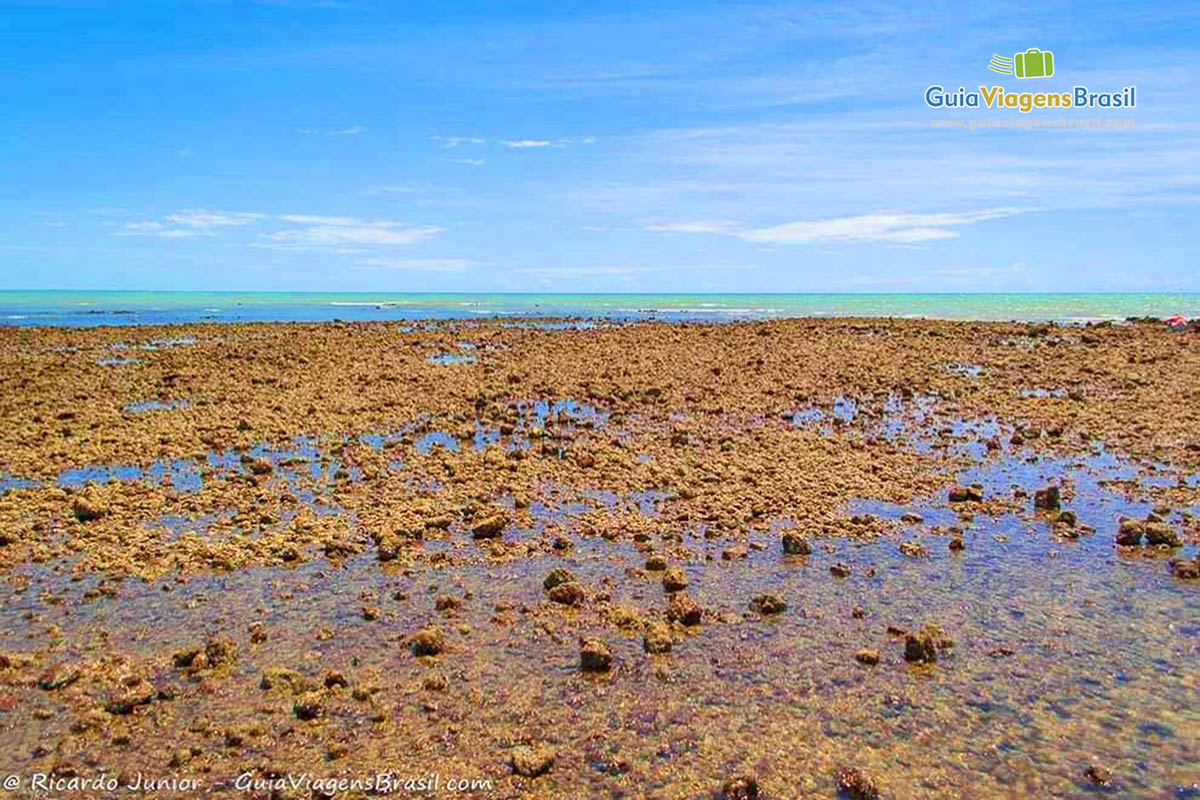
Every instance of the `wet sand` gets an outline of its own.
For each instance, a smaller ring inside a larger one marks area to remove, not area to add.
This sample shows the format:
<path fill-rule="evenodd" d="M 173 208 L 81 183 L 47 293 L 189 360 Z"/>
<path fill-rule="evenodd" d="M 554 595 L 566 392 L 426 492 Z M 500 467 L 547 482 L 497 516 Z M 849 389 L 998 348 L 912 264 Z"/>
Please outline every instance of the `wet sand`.
<path fill-rule="evenodd" d="M 288 786 L 287 778 L 364 780 L 387 771 L 401 784 L 392 796 L 527 797 L 1200 797 L 1200 561 L 1200 403 L 1200 336 L 1148 324 L 1085 327 L 844 319 L 713 325 L 500 322 L 222 325 L 143 328 L 0 330 L 0 571 L 0 773 L 23 776 L 15 796 L 35 796 L 27 776 L 193 781 L 151 796 L 291 797 L 384 795 L 377 787 Z M 433 776 L 439 789 L 406 791 L 401 782 Z M 485 781 L 488 788 L 449 789 L 450 780 Z M 103 787 L 74 796 L 129 796 Z"/>

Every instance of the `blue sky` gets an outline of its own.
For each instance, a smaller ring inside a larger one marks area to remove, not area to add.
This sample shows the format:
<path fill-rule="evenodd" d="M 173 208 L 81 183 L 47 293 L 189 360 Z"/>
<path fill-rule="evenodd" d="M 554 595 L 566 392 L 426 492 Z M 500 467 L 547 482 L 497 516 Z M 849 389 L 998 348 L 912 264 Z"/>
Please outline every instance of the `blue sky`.
<path fill-rule="evenodd" d="M 0 125 L 0 288 L 450 291 L 1200 291 L 1196 236 L 1200 194 L 1200 116 L 1196 92 L 1200 51 L 1200 7 L 1192 2 L 1134 3 L 961 2 L 924 4 L 920 10 L 885 3 L 589 2 L 127 2 L 0 4 Z M 1023 119 L 1013 111 L 929 109 L 922 95 L 934 83 L 950 88 L 1000 85 L 1010 91 L 1116 90 L 1136 84 L 1139 106 L 1131 111 L 1041 111 L 1032 118 L 1134 120 L 1132 129 L 934 129 L 931 119 Z M 1019 80 L 987 71 L 988 60 L 1032 47 L 1054 51 L 1057 74 L 1044 80 Z"/>

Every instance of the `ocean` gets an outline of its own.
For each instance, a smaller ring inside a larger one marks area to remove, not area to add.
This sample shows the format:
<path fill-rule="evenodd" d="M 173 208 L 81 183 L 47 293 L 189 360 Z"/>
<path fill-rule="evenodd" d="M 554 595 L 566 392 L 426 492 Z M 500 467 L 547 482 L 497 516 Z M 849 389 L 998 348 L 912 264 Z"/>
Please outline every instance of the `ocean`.
<path fill-rule="evenodd" d="M 799 317 L 891 317 L 1077 323 L 1147 316 L 1200 316 L 1200 293 L 978 293 L 966 294 L 912 293 L 778 294 L 593 294 L 537 293 L 235 292 L 47 291 L 0 291 L 0 326 L 76 326 L 287 321 L 292 322 L 442 319 L 576 317 L 613 320 L 726 321 Z"/>

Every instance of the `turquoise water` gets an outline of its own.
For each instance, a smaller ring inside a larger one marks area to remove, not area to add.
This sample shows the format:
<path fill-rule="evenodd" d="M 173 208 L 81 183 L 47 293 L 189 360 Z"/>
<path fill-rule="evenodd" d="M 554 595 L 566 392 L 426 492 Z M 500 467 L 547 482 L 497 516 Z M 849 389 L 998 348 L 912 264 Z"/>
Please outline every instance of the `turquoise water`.
<path fill-rule="evenodd" d="M 484 318 L 497 316 L 525 318 L 569 316 L 613 319 L 714 320 L 845 316 L 1077 322 L 1124 319 L 1131 316 L 1200 316 L 1200 293 L 1129 293 L 833 294 L 582 294 L 548 293 L 374 293 L 43 291 L 0 291 L 0 324 L 12 326 L 76 326 L 218 322 Z"/>

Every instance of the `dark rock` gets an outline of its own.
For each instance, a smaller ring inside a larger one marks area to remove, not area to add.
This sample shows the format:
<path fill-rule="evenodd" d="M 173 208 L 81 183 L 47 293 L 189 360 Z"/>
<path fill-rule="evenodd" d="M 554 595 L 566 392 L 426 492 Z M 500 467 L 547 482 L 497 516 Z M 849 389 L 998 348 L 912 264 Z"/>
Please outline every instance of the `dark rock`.
<path fill-rule="evenodd" d="M 607 645 L 599 639 L 591 638 L 580 638 L 580 665 L 582 670 L 586 672 L 605 672 L 611 668 L 613 659 L 611 651 Z"/>
<path fill-rule="evenodd" d="M 1059 487 L 1052 485 L 1036 491 L 1034 503 L 1035 508 L 1045 510 L 1059 510 L 1061 505 L 1061 491 Z"/>
<path fill-rule="evenodd" d="M 302 695 L 295 700 L 293 704 L 293 712 L 298 719 L 309 721 L 320 718 L 326 712 L 320 692 L 311 691 Z"/>
<path fill-rule="evenodd" d="M 548 591 L 562 584 L 575 581 L 575 576 L 565 568 L 557 567 L 547 574 L 543 582 L 543 588 Z"/>
<path fill-rule="evenodd" d="M 1090 764 L 1084 771 L 1084 777 L 1092 784 L 1098 786 L 1109 786 L 1111 783 L 1111 771 L 1106 767 L 1100 764 Z"/>
<path fill-rule="evenodd" d="M 67 686 L 78 680 L 82 674 L 79 668 L 60 664 L 51 666 L 45 670 L 39 678 L 38 683 L 39 688 L 46 691 L 53 691 Z"/>
<path fill-rule="evenodd" d="M 929 557 L 929 550 L 924 546 L 915 542 L 901 542 L 898 549 L 901 553 L 907 556 L 915 558 Z"/>
<path fill-rule="evenodd" d="M 786 602 L 781 598 L 773 594 L 759 594 L 750 602 L 750 608 L 757 613 L 764 615 L 774 615 L 783 613 L 787 608 Z"/>
<path fill-rule="evenodd" d="M 837 771 L 836 778 L 838 789 L 850 800 L 879 800 L 880 793 L 874 781 L 858 769 L 852 768 L 842 768 Z"/>
<path fill-rule="evenodd" d="M 90 522 L 101 518 L 108 513 L 108 507 L 93 493 L 89 492 L 75 498 L 72 508 L 74 515 L 79 522 Z"/>
<path fill-rule="evenodd" d="M 652 555 L 647 558 L 645 565 L 645 569 L 648 571 L 664 571 L 667 569 L 668 565 L 666 558 L 660 555 Z"/>
<path fill-rule="evenodd" d="M 226 637 L 216 637 L 206 642 L 205 653 L 209 665 L 213 668 L 217 668 L 230 665 L 238 659 L 238 649 L 236 643 Z"/>
<path fill-rule="evenodd" d="M 1200 555 L 1195 560 L 1174 560 L 1170 562 L 1172 574 L 1174 578 L 1182 580 L 1200 580 Z"/>
<path fill-rule="evenodd" d="M 411 647 L 414 654 L 418 656 L 434 656 L 443 652 L 445 645 L 445 637 L 443 631 L 435 626 L 428 626 L 415 633 L 411 640 Z"/>
<path fill-rule="evenodd" d="M 531 778 L 538 777 L 548 772 L 552 767 L 556 758 L 556 752 L 548 746 L 531 747 L 527 746 L 520 746 L 513 750 L 510 762 L 514 774 L 524 777 Z"/>
<path fill-rule="evenodd" d="M 678 622 L 686 626 L 694 626 L 700 624 L 703 614 L 701 607 L 693 599 L 683 592 L 677 592 L 672 595 L 668 603 L 667 615 L 668 621 Z"/>
<path fill-rule="evenodd" d="M 807 539 L 799 534 L 790 531 L 784 533 L 782 537 L 782 544 L 783 552 L 788 555 L 798 555 L 803 556 L 811 554 L 811 547 Z"/>
<path fill-rule="evenodd" d="M 668 592 L 676 592 L 681 591 L 689 585 L 685 571 L 680 567 L 672 567 L 666 571 L 662 578 L 662 582 L 664 589 Z"/>
<path fill-rule="evenodd" d="M 1181 547 L 1181 540 L 1178 534 L 1166 522 L 1146 522 L 1143 527 L 1146 544 L 1154 546 Z"/>
<path fill-rule="evenodd" d="M 875 665 L 879 663 L 881 656 L 879 649 L 869 648 L 863 648 L 855 652 L 855 659 L 860 663 L 866 665 Z"/>
<path fill-rule="evenodd" d="M 668 627 L 660 622 L 652 624 L 646 631 L 643 638 L 643 647 L 646 652 L 652 654 L 662 654 L 672 651 L 673 643 Z"/>
<path fill-rule="evenodd" d="M 109 698 L 105 705 L 105 710 L 114 715 L 127 715 L 132 713 L 137 707 L 150 704 L 155 698 L 158 692 L 148 681 L 138 681 L 120 693 Z"/>
<path fill-rule="evenodd" d="M 585 593 L 580 584 L 574 581 L 559 584 L 550 589 L 549 594 L 549 598 L 554 602 L 575 607 L 579 607 L 583 605 L 585 601 Z"/>
<path fill-rule="evenodd" d="M 960 552 L 965 549 L 965 542 L 961 536 L 955 536 L 950 539 L 948 546 L 951 551 Z"/>
<path fill-rule="evenodd" d="M 1142 522 L 1135 520 L 1122 520 L 1119 527 L 1116 537 L 1116 543 L 1121 546 L 1140 546 L 1144 533 L 1144 527 Z"/>
<path fill-rule="evenodd" d="M 838 578 L 843 578 L 848 577 L 851 573 L 850 567 L 842 562 L 836 562 L 829 567 L 831 575 Z"/>
<path fill-rule="evenodd" d="M 440 595 L 435 602 L 435 609 L 440 612 L 447 613 L 452 613 L 457 611 L 461 606 L 461 602 L 459 599 L 449 595 Z"/>
<path fill-rule="evenodd" d="M 497 514 L 486 518 L 474 525 L 472 529 L 473 536 L 477 539 L 496 538 L 501 535 L 508 522 L 506 516 L 502 514 Z"/>
<path fill-rule="evenodd" d="M 294 694 L 300 694 L 313 688 L 313 681 L 304 678 L 298 673 L 292 670 L 283 668 L 265 668 L 262 674 L 259 685 L 262 690 L 285 689 Z"/>
<path fill-rule="evenodd" d="M 905 638 L 905 659 L 910 662 L 919 663 L 937 663 L 939 649 L 946 649 L 954 644 L 937 626 L 926 625 L 918 634 L 907 634 Z"/>
<path fill-rule="evenodd" d="M 977 485 L 965 486 L 959 486 L 951 487 L 949 494 L 949 501 L 953 503 L 968 502 L 982 502 L 983 498 L 982 487 Z"/>
<path fill-rule="evenodd" d="M 723 785 L 720 796 L 721 800 L 758 800 L 760 795 L 756 779 L 751 776 L 740 776 L 726 781 Z"/>

